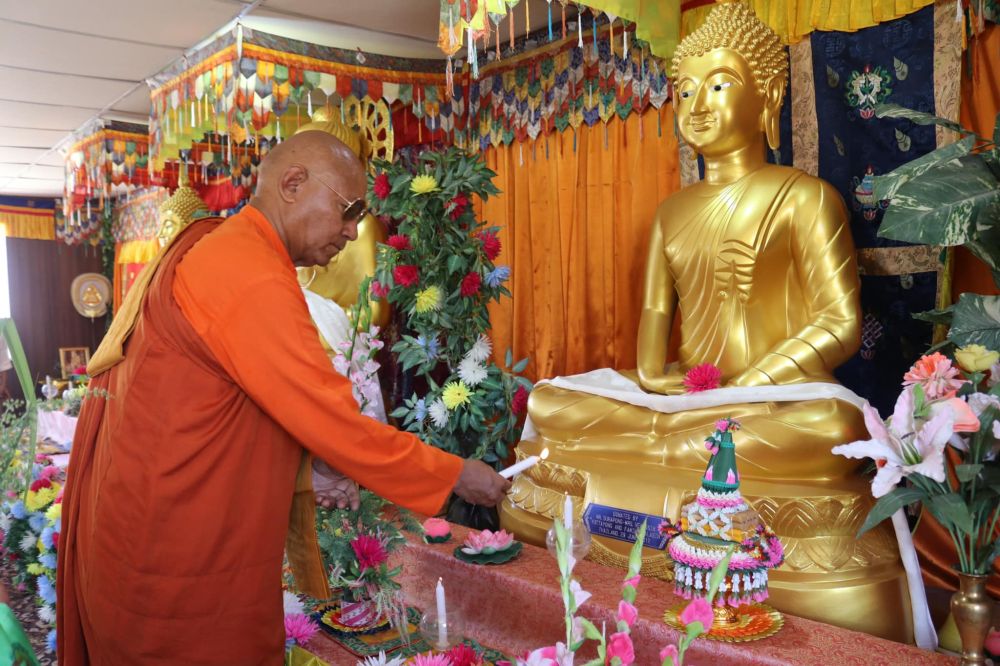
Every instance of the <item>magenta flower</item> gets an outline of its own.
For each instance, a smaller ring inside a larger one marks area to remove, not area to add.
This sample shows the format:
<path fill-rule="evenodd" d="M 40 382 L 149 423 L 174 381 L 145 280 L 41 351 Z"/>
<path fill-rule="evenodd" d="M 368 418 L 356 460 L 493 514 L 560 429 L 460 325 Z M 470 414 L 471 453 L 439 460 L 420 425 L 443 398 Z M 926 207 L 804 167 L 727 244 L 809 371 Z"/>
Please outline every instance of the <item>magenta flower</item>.
<path fill-rule="evenodd" d="M 696 365 L 686 373 L 682 381 L 688 393 L 694 393 L 719 388 L 721 380 L 721 372 L 717 367 L 710 363 Z"/>
<path fill-rule="evenodd" d="M 619 620 L 624 621 L 628 627 L 632 627 L 636 622 L 638 615 L 637 608 L 625 600 L 621 600 L 619 603 L 617 616 Z"/>
<path fill-rule="evenodd" d="M 685 608 L 680 615 L 680 620 L 685 626 L 694 622 L 700 622 L 706 631 L 712 626 L 714 615 L 710 603 L 702 597 L 695 597 Z"/>
<path fill-rule="evenodd" d="M 297 613 L 285 615 L 284 619 L 284 623 L 286 638 L 286 644 L 303 645 L 307 643 L 318 630 L 318 625 L 305 614 Z"/>
<path fill-rule="evenodd" d="M 659 656 L 662 663 L 668 659 L 670 659 L 671 666 L 677 663 L 679 655 L 677 647 L 672 644 L 666 646 L 660 651 Z"/>
<path fill-rule="evenodd" d="M 351 546 L 357 558 L 360 571 L 363 574 L 368 568 L 376 568 L 388 559 L 388 555 L 383 545 L 380 540 L 372 536 L 366 535 L 359 535 L 351 542 Z"/>
<path fill-rule="evenodd" d="M 628 633 L 620 632 L 611 635 L 608 641 L 606 653 L 608 664 L 616 657 L 620 658 L 623 666 L 628 666 L 635 662 L 634 646 Z"/>

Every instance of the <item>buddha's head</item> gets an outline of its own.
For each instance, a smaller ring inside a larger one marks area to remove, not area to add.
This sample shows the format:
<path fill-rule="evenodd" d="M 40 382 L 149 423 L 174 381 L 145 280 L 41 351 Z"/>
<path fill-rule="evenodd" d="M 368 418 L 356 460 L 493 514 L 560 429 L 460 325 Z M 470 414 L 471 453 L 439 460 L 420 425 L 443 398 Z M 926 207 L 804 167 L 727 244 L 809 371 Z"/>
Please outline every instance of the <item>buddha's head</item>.
<path fill-rule="evenodd" d="M 194 219 L 195 213 L 201 210 L 207 210 L 207 206 L 202 200 L 194 189 L 187 184 L 186 169 L 182 167 L 180 171 L 178 186 L 177 190 L 165 201 L 159 206 L 159 224 L 157 234 L 157 239 L 161 247 L 167 246 L 175 236 Z"/>
<path fill-rule="evenodd" d="M 674 102 L 680 134 L 697 152 L 708 157 L 719 157 L 752 144 L 764 132 L 772 149 L 779 147 L 779 119 L 788 76 L 787 55 L 777 34 L 759 19 L 744 2 L 729 2 L 715 6 L 705 24 L 687 36 L 676 49 L 673 60 Z"/>

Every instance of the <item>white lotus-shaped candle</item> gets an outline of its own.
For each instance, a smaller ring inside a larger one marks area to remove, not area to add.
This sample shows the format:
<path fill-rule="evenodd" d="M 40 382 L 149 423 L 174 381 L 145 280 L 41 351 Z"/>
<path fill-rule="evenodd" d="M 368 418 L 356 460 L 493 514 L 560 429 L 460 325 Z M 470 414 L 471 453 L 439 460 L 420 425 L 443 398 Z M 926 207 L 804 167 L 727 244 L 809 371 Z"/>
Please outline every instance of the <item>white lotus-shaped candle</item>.
<path fill-rule="evenodd" d="M 487 529 L 480 532 L 471 532 L 467 535 L 461 551 L 468 555 L 490 555 L 508 549 L 514 542 L 514 536 L 504 530 L 493 532 Z"/>

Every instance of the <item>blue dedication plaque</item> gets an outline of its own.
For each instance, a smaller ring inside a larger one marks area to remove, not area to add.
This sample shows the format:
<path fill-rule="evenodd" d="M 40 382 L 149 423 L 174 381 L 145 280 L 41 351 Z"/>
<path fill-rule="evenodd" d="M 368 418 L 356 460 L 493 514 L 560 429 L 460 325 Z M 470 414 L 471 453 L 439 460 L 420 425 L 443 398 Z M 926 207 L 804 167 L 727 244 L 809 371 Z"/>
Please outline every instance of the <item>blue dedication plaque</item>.
<path fill-rule="evenodd" d="M 659 527 L 665 519 L 661 517 L 634 511 L 599 504 L 591 503 L 587 507 L 583 515 L 583 520 L 591 534 L 610 538 L 630 543 L 634 543 L 639 526 L 646 521 L 647 529 L 644 541 L 644 547 L 664 550 L 667 543 L 667 536 L 660 532 Z"/>

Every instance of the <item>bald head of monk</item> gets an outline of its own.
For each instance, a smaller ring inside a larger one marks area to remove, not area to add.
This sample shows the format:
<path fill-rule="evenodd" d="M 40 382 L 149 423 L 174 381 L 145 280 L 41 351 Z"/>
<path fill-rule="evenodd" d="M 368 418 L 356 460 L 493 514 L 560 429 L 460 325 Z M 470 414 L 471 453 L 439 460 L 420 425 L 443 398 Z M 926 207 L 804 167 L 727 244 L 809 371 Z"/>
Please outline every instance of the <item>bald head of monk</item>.
<path fill-rule="evenodd" d="M 328 133 L 321 131 L 309 131 L 294 135 L 272 149 L 260 164 L 257 188 L 249 203 L 262 212 L 273 225 L 296 266 L 326 265 L 347 243 L 357 238 L 357 228 L 364 205 L 366 178 L 362 163 L 346 145 Z"/>

